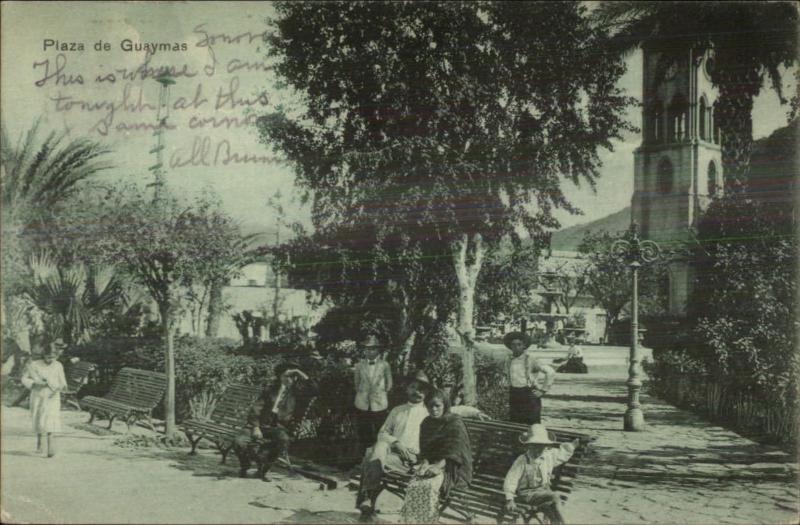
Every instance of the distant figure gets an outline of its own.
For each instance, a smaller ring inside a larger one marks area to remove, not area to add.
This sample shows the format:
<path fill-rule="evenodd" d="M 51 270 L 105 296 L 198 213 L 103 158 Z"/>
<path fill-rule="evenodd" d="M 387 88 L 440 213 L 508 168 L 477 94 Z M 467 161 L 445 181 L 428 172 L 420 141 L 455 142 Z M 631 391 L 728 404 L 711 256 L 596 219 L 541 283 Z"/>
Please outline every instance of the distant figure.
<path fill-rule="evenodd" d="M 53 434 L 61 431 L 61 420 L 60 416 L 61 400 L 60 393 L 68 388 L 62 364 L 56 360 L 66 346 L 60 338 L 49 345 L 41 359 L 30 361 L 26 367 L 21 377 L 22 384 L 30 390 L 30 408 L 33 424 L 33 429 L 37 436 L 37 453 L 43 453 L 43 442 L 46 438 L 46 454 L 48 458 L 55 456 L 55 440 Z"/>
<path fill-rule="evenodd" d="M 380 358 L 380 344 L 375 336 L 368 336 L 361 346 L 363 358 L 356 366 L 354 370 L 356 423 L 362 453 L 375 442 L 378 432 L 386 417 L 388 406 L 388 393 L 392 387 L 392 375 L 389 363 Z"/>
<path fill-rule="evenodd" d="M 565 361 L 556 371 L 560 373 L 581 373 L 583 374 L 588 373 L 588 367 L 584 364 L 583 359 L 582 350 L 576 343 L 573 338 L 568 339 L 569 345 L 567 356 Z"/>
<path fill-rule="evenodd" d="M 527 424 L 541 423 L 542 397 L 552 386 L 556 372 L 552 367 L 542 364 L 539 360 L 532 357 L 524 351 L 531 345 L 530 337 L 520 332 L 509 332 L 504 338 L 504 344 L 511 350 L 513 355 L 508 364 L 508 374 L 510 385 L 510 395 L 509 404 L 511 421 Z M 543 380 L 540 375 L 544 376 Z"/>
<path fill-rule="evenodd" d="M 404 501 L 401 513 L 404 523 L 437 523 L 439 516 L 440 501 L 446 500 L 453 488 L 466 488 L 472 481 L 472 458 L 468 433 L 460 417 L 450 412 L 450 403 L 447 395 L 442 390 L 434 390 L 425 402 L 429 415 L 422 423 L 420 431 L 420 445 L 419 464 L 412 469 L 413 476 L 406 489 Z"/>
<path fill-rule="evenodd" d="M 503 488 L 506 500 L 505 511 L 512 514 L 517 511 L 515 499 L 527 504 L 542 506 L 545 514 L 553 525 L 564 524 L 564 519 L 561 510 L 560 498 L 550 487 L 553 469 L 568 461 L 580 443 L 579 439 L 560 445 L 550 440 L 545 425 L 533 424 L 520 438 L 520 442 L 527 445 L 527 451 L 514 461 L 505 478 Z"/>

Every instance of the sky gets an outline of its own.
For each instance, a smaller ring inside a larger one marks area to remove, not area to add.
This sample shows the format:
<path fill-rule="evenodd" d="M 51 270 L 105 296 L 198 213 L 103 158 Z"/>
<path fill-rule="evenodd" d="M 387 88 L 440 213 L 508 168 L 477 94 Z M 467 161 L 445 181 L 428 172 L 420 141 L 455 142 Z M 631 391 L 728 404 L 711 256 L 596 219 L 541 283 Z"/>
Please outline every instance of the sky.
<path fill-rule="evenodd" d="M 273 11 L 269 4 L 257 2 L 3 2 L 2 9 L 0 100 L 4 124 L 14 138 L 24 132 L 39 118 L 43 137 L 49 131 L 69 130 L 72 137 L 86 137 L 109 145 L 115 168 L 104 175 L 102 180 L 153 181 L 149 167 L 156 164 L 154 126 L 159 105 L 160 85 L 148 75 L 147 68 L 173 67 L 178 76 L 170 91 L 169 129 L 163 129 L 163 156 L 168 186 L 178 194 L 190 196 L 210 188 L 220 196 L 225 209 L 248 229 L 275 229 L 276 217 L 267 200 L 279 191 L 290 220 L 308 221 L 308 210 L 299 206 L 292 170 L 260 142 L 251 124 L 254 115 L 269 112 L 288 98 L 276 86 L 264 56 L 264 44 L 260 38 Z M 588 187 L 565 182 L 564 189 L 568 199 L 584 211 L 583 216 L 557 215 L 564 227 L 601 218 L 629 205 L 633 187 L 633 153 L 642 141 L 638 134 L 629 134 L 614 144 L 614 152 L 601 152 L 603 165 L 595 193 Z M 786 123 L 786 111 L 772 90 L 763 90 L 754 107 L 754 139 L 765 136 Z M 639 98 L 642 84 L 641 52 L 628 58 L 628 71 L 619 82 L 630 96 Z M 630 108 L 627 116 L 634 125 L 640 126 L 640 109 Z M 158 49 L 146 61 L 148 46 Z"/>

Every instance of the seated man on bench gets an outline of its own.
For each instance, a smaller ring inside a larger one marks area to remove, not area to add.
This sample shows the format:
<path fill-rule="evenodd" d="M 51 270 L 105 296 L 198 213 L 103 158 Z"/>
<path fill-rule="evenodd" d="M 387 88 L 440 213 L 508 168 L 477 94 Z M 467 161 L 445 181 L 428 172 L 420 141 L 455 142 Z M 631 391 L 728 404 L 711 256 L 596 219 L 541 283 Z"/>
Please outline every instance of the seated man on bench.
<path fill-rule="evenodd" d="M 430 387 L 427 383 L 418 379 L 412 379 L 405 390 L 408 402 L 392 409 L 380 430 L 375 445 L 367 450 L 362 465 L 356 506 L 361 512 L 361 520 L 370 520 L 375 511 L 376 500 L 382 489 L 382 480 L 384 469 L 407 471 L 416 463 L 420 448 L 419 440 L 421 423 L 429 414 L 424 402 Z"/>
<path fill-rule="evenodd" d="M 254 460 L 258 467 L 258 477 L 265 481 L 271 481 L 266 474 L 278 458 L 287 455 L 291 436 L 291 425 L 296 414 L 299 380 L 309 380 L 307 375 L 297 368 L 293 368 L 287 365 L 282 365 L 276 368 L 276 374 L 280 379 L 279 383 L 266 390 L 261 400 L 255 403 L 248 414 L 246 426 L 236 440 L 234 449 L 240 463 L 240 477 L 246 477 L 250 465 Z"/>
<path fill-rule="evenodd" d="M 533 424 L 520 438 L 521 443 L 528 445 L 527 451 L 515 460 L 505 478 L 503 489 L 506 499 L 505 511 L 513 515 L 517 510 L 514 498 L 518 498 L 521 502 L 543 508 L 542 512 L 548 516 L 552 524 L 561 525 L 565 523 L 562 515 L 560 498 L 557 493 L 551 490 L 550 485 L 553 469 L 570 459 L 580 443 L 579 439 L 559 445 L 559 444 L 550 440 L 545 426 L 541 424 Z"/>

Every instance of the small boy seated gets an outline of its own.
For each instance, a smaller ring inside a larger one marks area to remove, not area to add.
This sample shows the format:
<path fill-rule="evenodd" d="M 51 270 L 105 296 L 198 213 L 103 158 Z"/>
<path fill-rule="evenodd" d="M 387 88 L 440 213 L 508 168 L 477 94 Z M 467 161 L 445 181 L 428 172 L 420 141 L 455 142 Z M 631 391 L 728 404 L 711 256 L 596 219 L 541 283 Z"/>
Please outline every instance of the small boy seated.
<path fill-rule="evenodd" d="M 516 459 L 506 475 L 503 488 L 506 499 L 505 511 L 514 515 L 517 509 L 515 500 L 541 508 L 542 512 L 556 525 L 565 523 L 561 511 L 560 497 L 550 488 L 552 473 L 555 468 L 569 460 L 580 443 L 579 439 L 560 445 L 550 440 L 545 426 L 541 424 L 533 424 L 520 438 L 520 442 L 527 445 L 527 451 Z"/>

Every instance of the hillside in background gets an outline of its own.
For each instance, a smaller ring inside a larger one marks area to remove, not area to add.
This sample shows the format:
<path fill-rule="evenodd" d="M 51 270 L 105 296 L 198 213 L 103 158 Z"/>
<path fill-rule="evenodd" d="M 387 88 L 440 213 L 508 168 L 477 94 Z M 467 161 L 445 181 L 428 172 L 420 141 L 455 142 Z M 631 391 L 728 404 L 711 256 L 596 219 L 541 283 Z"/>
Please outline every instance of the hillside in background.
<path fill-rule="evenodd" d="M 613 233 L 623 231 L 629 228 L 631 219 L 631 210 L 629 206 L 619 211 L 591 222 L 582 224 L 575 225 L 553 233 L 551 241 L 551 248 L 554 250 L 563 250 L 576 251 L 586 232 L 593 231 L 606 231 Z"/>

